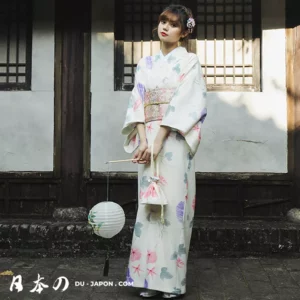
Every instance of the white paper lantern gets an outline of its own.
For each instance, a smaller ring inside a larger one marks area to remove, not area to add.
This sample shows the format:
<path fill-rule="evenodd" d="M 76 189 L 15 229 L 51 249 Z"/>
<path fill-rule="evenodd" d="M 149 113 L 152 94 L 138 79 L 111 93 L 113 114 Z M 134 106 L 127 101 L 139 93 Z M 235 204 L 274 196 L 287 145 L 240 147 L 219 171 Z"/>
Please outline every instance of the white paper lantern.
<path fill-rule="evenodd" d="M 125 214 L 121 206 L 114 202 L 109 201 L 105 201 L 99 203 L 92 208 L 89 213 L 88 217 L 88 221 L 92 226 L 94 230 L 94 233 L 104 238 L 110 238 L 114 236 L 120 232 L 124 226 L 125 222 Z"/>

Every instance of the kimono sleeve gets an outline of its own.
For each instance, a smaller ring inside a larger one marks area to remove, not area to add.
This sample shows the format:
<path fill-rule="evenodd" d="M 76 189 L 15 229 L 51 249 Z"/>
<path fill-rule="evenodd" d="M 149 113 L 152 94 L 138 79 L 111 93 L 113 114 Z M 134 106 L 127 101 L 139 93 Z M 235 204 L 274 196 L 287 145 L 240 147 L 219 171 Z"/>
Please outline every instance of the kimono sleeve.
<path fill-rule="evenodd" d="M 177 130 L 185 139 L 190 149 L 191 156 L 194 156 L 200 143 L 201 137 L 201 127 L 207 114 L 206 103 L 206 86 L 204 80 L 200 63 L 197 56 L 193 54 L 190 58 L 186 66 L 181 73 L 179 79 L 180 82 L 169 105 L 162 121 L 161 126 L 167 126 L 171 128 L 171 130 Z"/>
<path fill-rule="evenodd" d="M 143 74 L 144 74 L 144 61 L 143 57 L 138 63 L 136 70 L 134 87 L 131 93 L 127 109 L 125 121 L 122 130 L 122 134 L 126 136 L 124 144 L 124 149 L 127 153 L 131 153 L 138 147 L 139 143 L 137 128 L 136 127 L 137 123 L 145 123 L 144 108 L 144 97 L 145 91 L 144 78 Z"/>

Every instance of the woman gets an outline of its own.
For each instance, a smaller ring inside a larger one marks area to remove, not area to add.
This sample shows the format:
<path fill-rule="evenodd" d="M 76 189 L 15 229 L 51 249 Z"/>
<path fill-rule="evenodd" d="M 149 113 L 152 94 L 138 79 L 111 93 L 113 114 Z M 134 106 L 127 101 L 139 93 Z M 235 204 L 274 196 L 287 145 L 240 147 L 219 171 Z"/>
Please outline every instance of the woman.
<path fill-rule="evenodd" d="M 136 70 L 134 87 L 130 99 L 125 122 L 122 132 L 127 138 L 124 145 L 125 151 L 131 153 L 136 150 L 133 161 L 139 163 L 138 168 L 139 205 L 134 230 L 131 251 L 127 273 L 127 280 L 135 287 L 145 288 L 139 295 L 145 297 L 153 297 L 162 292 L 164 298 L 177 298 L 186 292 L 186 270 L 192 229 L 196 197 L 194 157 L 199 145 L 201 137 L 200 129 L 206 115 L 205 101 L 206 97 L 206 89 L 198 57 L 194 54 L 188 53 L 184 47 L 178 46 L 180 41 L 186 41 L 195 26 L 195 22 L 189 9 L 181 5 L 170 5 L 159 15 L 158 36 L 162 43 L 161 51 L 155 55 L 142 58 L 139 62 Z M 162 223 L 160 205 L 146 205 L 141 203 L 146 194 L 151 174 L 150 162 L 151 156 L 151 146 L 153 146 L 154 161 L 160 165 L 159 184 L 167 199 L 168 204 L 164 206 Z"/>

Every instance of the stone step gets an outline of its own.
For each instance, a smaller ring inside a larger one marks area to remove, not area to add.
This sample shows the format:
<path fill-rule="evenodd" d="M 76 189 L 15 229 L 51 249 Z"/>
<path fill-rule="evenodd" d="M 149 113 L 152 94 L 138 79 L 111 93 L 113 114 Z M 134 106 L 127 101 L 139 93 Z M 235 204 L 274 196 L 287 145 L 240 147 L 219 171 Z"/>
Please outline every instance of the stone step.
<path fill-rule="evenodd" d="M 111 239 L 105 239 L 94 234 L 90 225 L 86 222 L 59 222 L 52 220 L 5 219 L 0 221 L 0 256 L 9 256 L 52 257 L 94 256 L 106 254 L 108 249 L 111 256 L 125 257 L 129 254 L 135 219 L 127 219 L 124 227 L 121 232 Z M 195 257 L 212 256 L 244 256 L 248 255 L 259 256 L 277 253 L 297 255 L 300 251 L 299 245 L 300 241 L 300 224 L 290 222 L 284 219 L 276 220 L 247 220 L 225 219 L 199 219 L 194 222 L 190 251 L 190 255 Z"/>

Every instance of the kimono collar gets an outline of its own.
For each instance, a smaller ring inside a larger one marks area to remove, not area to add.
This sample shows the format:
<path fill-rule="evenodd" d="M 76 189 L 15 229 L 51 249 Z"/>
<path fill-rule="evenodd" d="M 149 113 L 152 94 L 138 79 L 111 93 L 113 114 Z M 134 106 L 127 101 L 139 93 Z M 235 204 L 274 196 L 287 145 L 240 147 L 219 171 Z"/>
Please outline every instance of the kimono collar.
<path fill-rule="evenodd" d="M 174 57 L 178 58 L 186 54 L 187 52 L 186 48 L 185 48 L 181 46 L 178 47 L 174 49 L 166 55 L 163 55 L 162 51 L 160 50 L 159 54 L 162 59 L 166 60 L 171 56 L 176 56 Z"/>

